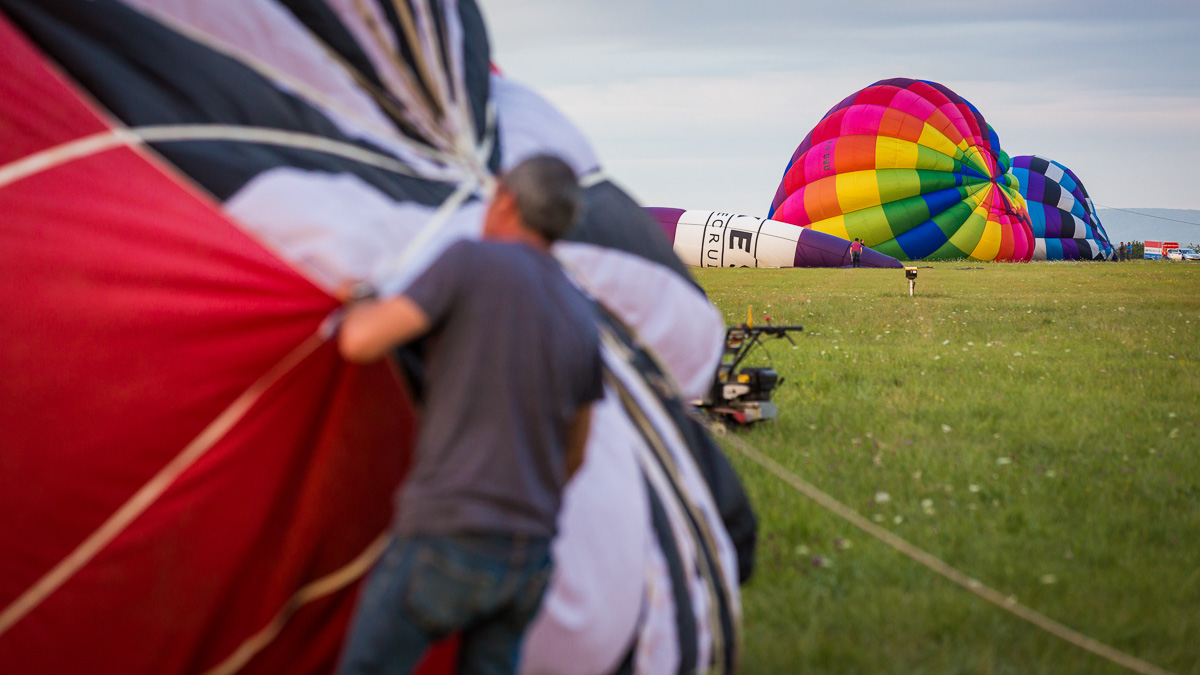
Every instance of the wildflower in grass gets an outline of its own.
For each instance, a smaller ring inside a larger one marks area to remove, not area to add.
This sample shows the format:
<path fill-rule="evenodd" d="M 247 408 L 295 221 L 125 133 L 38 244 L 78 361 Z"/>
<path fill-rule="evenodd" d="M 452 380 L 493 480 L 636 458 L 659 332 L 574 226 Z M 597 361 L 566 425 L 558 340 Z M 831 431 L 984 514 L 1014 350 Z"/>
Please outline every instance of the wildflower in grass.
<path fill-rule="evenodd" d="M 927 498 L 921 501 L 921 505 L 923 512 L 927 515 L 933 515 L 936 513 L 932 499 Z"/>
<path fill-rule="evenodd" d="M 1057 475 L 1055 470 L 1051 469 L 1047 471 L 1046 470 L 1045 476 L 1048 478 L 1053 478 Z"/>
<path fill-rule="evenodd" d="M 1040 581 L 1043 585 L 1051 585 L 1056 583 L 1058 578 L 1053 574 L 1045 574 L 1041 576 Z"/>
<path fill-rule="evenodd" d="M 934 360 L 940 360 L 941 357 L 937 355 L 933 356 Z"/>
<path fill-rule="evenodd" d="M 885 519 L 884 515 L 880 513 L 877 513 L 872 515 L 872 520 L 877 523 L 882 523 Z"/>
<path fill-rule="evenodd" d="M 948 340 L 944 340 L 942 344 L 944 345 L 948 345 L 950 341 L 947 339 Z"/>
<path fill-rule="evenodd" d="M 1175 427 L 1177 428 L 1172 428 L 1169 433 L 1169 438 L 1174 439 L 1178 437 L 1179 433 L 1179 428 Z"/>
<path fill-rule="evenodd" d="M 874 502 L 877 504 L 889 503 L 891 498 L 889 493 L 881 491 L 877 491 L 874 496 Z"/>
<path fill-rule="evenodd" d="M 978 493 L 981 489 L 979 485 L 975 484 L 971 484 L 968 486 L 968 490 L 972 493 Z"/>
<path fill-rule="evenodd" d="M 968 346 L 974 346 L 974 343 L 970 341 L 966 344 L 968 344 Z"/>
<path fill-rule="evenodd" d="M 1021 352 L 1017 351 L 1018 352 L 1014 352 L 1013 355 L 1015 357 L 1022 357 L 1023 355 Z"/>
<path fill-rule="evenodd" d="M 799 556 L 807 556 L 811 553 L 810 548 L 803 544 L 799 544 L 794 549 L 794 553 Z"/>
<path fill-rule="evenodd" d="M 903 516 L 899 515 L 896 515 L 893 519 L 893 523 L 899 525 L 897 524 L 901 524 L 904 520 Z"/>
<path fill-rule="evenodd" d="M 830 559 L 825 558 L 820 555 L 814 555 L 811 560 L 812 566 L 815 568 L 819 568 L 826 567 L 832 564 Z"/>
<path fill-rule="evenodd" d="M 834 541 L 834 545 L 837 550 L 841 551 L 845 551 L 850 549 L 854 546 L 851 540 L 841 537 L 837 537 Z"/>
<path fill-rule="evenodd" d="M 1175 412 L 1169 412 L 1168 415 L 1169 418 L 1174 418 L 1177 416 Z"/>
<path fill-rule="evenodd" d="M 944 433 L 948 433 L 952 431 L 952 429 L 949 425 L 945 424 L 941 424 L 941 428 Z"/>
<path fill-rule="evenodd" d="M 1012 461 L 1010 457 L 999 457 L 995 460 L 997 465 L 1006 465 L 1011 464 Z"/>

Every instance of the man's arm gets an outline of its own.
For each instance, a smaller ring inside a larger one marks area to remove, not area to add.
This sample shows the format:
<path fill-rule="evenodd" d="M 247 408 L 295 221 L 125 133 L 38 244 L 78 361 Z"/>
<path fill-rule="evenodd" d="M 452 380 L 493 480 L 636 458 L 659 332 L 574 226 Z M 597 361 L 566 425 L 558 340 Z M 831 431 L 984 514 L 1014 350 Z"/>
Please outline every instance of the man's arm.
<path fill-rule="evenodd" d="M 587 404 L 578 409 L 573 419 L 568 426 L 566 438 L 566 472 L 568 480 L 572 477 L 582 465 L 585 455 L 585 448 L 590 429 L 591 405 Z"/>
<path fill-rule="evenodd" d="M 402 295 L 378 301 L 371 300 L 355 303 L 348 306 L 338 334 L 338 344 L 341 355 L 348 361 L 356 363 L 369 363 L 377 360 L 394 347 L 407 342 L 425 333 L 430 327 L 429 319 L 421 307 L 408 297 Z"/>

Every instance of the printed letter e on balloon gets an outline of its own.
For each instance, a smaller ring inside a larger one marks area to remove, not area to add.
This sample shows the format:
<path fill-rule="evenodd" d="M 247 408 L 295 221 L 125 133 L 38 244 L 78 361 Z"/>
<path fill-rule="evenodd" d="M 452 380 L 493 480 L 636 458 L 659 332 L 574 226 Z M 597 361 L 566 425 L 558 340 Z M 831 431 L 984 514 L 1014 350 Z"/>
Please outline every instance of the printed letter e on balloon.
<path fill-rule="evenodd" d="M 729 238 L 729 242 L 728 249 L 735 249 L 735 244 L 747 253 L 751 252 L 753 237 L 753 233 L 749 232 L 731 229 L 728 234 Z"/>

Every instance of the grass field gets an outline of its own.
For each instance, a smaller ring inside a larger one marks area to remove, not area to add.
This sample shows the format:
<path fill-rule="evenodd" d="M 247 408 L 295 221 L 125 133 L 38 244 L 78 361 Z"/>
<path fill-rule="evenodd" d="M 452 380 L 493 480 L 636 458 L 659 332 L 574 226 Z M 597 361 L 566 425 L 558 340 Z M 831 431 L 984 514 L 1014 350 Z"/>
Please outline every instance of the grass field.
<path fill-rule="evenodd" d="M 776 396 L 781 419 L 736 434 L 847 505 L 975 578 L 1072 628 L 1170 671 L 1200 674 L 1200 265 L 1141 261 L 1130 263 L 921 263 L 916 298 L 909 298 L 903 274 L 897 270 L 757 269 L 697 269 L 696 277 L 731 324 L 743 321 L 750 303 L 757 318 L 805 325 L 794 350 L 783 340 L 767 344 L 778 369 L 787 379 Z M 1003 612 L 868 537 L 734 451 L 730 452 L 761 518 L 758 568 L 744 591 L 745 637 L 744 673 L 1115 673 L 1124 671 Z"/>

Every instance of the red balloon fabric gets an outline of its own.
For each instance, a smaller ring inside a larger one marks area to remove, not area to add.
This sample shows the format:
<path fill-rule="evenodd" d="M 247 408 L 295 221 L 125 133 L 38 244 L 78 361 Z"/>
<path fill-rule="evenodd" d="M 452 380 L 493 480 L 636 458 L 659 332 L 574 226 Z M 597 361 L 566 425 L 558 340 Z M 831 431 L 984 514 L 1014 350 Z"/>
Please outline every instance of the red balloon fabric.
<path fill-rule="evenodd" d="M 147 149 L 126 145 L 117 127 L 94 109 L 1 17 L 0 48 L 8 64 L 0 88 L 0 274 L 0 430 L 0 672 L 208 672 L 244 665 L 242 672 L 329 671 L 335 660 L 357 582 L 375 556 L 390 518 L 388 497 L 404 473 L 414 420 L 411 406 L 389 367 L 347 367 L 318 329 L 337 302 L 271 253 Z"/>

